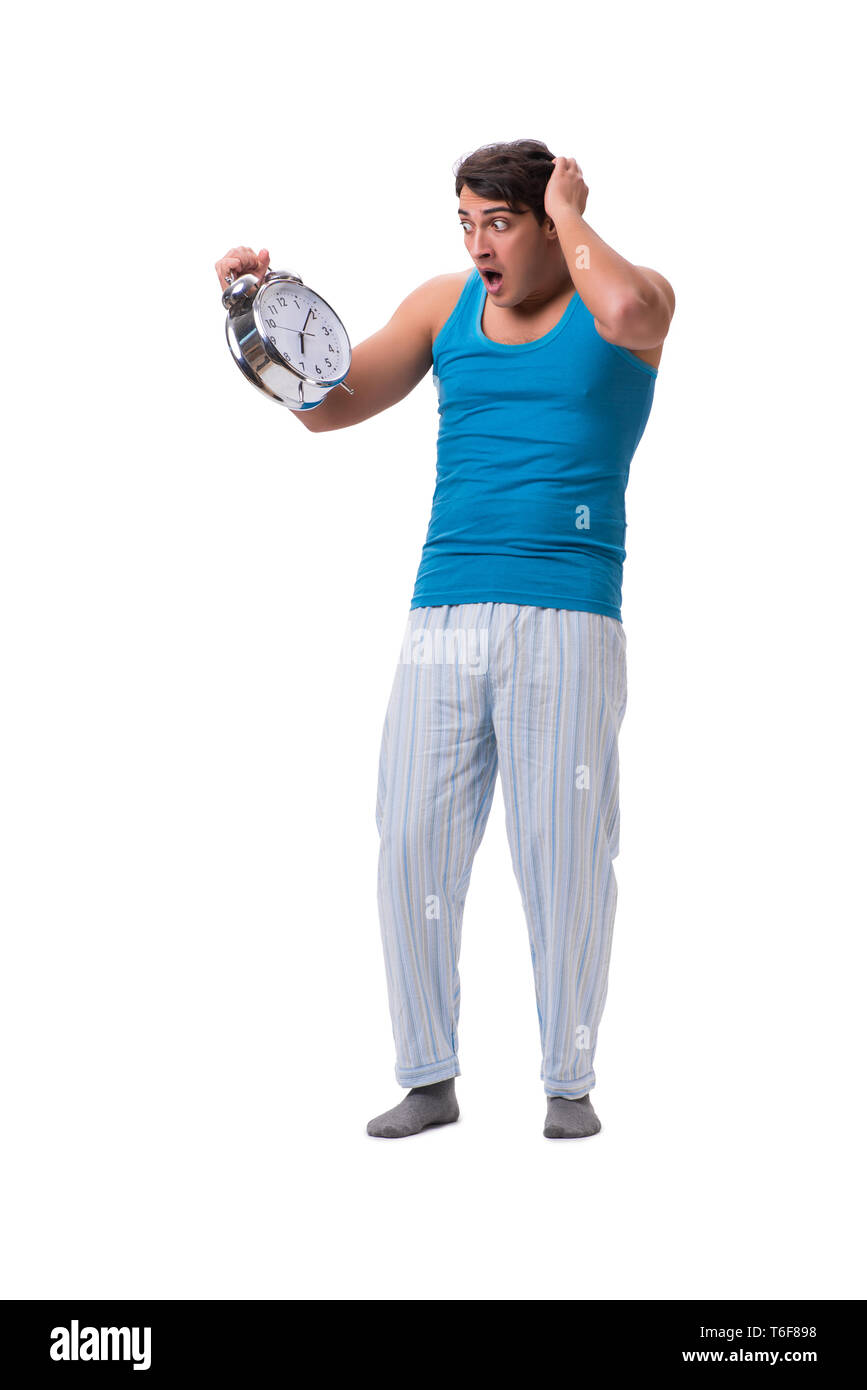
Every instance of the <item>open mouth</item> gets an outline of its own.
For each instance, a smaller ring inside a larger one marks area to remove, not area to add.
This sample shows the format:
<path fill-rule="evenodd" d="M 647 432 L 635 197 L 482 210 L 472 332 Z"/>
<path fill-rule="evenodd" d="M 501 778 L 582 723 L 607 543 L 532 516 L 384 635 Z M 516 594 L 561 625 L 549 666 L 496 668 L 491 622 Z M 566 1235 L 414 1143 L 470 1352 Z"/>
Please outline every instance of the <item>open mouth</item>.
<path fill-rule="evenodd" d="M 501 286 L 503 279 L 503 273 L 497 270 L 485 269 L 482 272 L 485 282 L 489 289 L 496 291 Z"/>

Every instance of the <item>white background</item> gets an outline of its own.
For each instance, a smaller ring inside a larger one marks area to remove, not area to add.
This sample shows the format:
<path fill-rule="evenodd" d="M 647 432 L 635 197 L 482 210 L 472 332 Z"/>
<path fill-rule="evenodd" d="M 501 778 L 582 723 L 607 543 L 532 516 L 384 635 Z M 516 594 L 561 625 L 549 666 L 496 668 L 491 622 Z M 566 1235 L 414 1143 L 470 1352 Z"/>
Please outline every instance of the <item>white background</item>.
<path fill-rule="evenodd" d="M 863 171 L 855 10 L 844 4 L 402 6 L 154 5 L 46 5 L 6 20 L 4 277 L 2 541 L 2 1297 L 624 1299 L 864 1297 L 863 714 Z M 380 733 L 433 496 L 437 414 L 430 376 L 400 405 L 353 429 L 316 437 L 245 382 L 228 354 L 214 260 L 238 243 L 263 246 L 335 305 L 356 344 L 380 328 L 416 284 L 469 264 L 456 215 L 452 166 L 479 143 L 534 136 L 583 166 L 589 225 L 625 257 L 666 274 L 678 297 L 649 423 L 631 469 L 623 595 L 630 697 L 621 737 L 619 904 L 593 1100 L 604 1128 L 590 1143 L 547 1142 L 528 936 L 507 847 L 500 785 L 465 905 L 458 1124 L 395 1143 L 368 1138 L 366 1120 L 399 1101 L 376 904 L 375 792 Z"/>

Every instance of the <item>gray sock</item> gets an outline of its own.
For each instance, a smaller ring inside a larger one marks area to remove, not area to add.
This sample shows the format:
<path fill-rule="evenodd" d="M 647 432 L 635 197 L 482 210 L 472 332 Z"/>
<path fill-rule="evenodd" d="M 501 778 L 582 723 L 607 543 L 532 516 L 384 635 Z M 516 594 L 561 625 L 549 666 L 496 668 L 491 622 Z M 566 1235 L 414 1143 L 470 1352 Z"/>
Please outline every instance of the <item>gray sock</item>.
<path fill-rule="evenodd" d="M 454 1090 L 455 1077 L 424 1086 L 412 1088 L 407 1096 L 398 1105 L 371 1120 L 366 1127 L 369 1136 L 390 1138 L 405 1137 L 417 1133 L 430 1126 L 446 1124 L 456 1121 L 460 1113 Z"/>
<path fill-rule="evenodd" d="M 599 1132 L 601 1124 L 593 1108 L 589 1094 L 576 1099 L 557 1096 L 548 1096 L 546 1121 L 543 1132 L 544 1136 L 550 1138 L 584 1138 Z"/>

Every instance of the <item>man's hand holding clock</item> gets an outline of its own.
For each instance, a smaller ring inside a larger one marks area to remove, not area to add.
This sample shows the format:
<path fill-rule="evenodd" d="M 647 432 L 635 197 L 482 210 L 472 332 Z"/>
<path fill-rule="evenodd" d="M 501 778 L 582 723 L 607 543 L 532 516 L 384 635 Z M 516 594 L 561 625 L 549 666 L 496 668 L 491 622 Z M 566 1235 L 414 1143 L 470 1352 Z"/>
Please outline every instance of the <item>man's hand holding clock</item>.
<path fill-rule="evenodd" d="M 269 251 L 264 247 L 257 256 L 251 247 L 239 246 L 229 251 L 214 264 L 221 287 L 224 291 L 228 286 L 227 272 L 231 272 L 234 278 L 246 273 L 253 273 L 260 283 L 269 268 Z"/>
<path fill-rule="evenodd" d="M 245 377 L 267 397 L 292 410 L 305 412 L 318 408 L 337 385 L 352 396 L 354 390 L 344 382 L 351 364 L 351 345 L 344 325 L 330 305 L 291 271 L 270 270 L 268 249 L 263 247 L 257 255 L 251 246 L 236 246 L 214 264 L 223 293 L 222 300 L 226 312 L 226 334 L 231 353 Z"/>

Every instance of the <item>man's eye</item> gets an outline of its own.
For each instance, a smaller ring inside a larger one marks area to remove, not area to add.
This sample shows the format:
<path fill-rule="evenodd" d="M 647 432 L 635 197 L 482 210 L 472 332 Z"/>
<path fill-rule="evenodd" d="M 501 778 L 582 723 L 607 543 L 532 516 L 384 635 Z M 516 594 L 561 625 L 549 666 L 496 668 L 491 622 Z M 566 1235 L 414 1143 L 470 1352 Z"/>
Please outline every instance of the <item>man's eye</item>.
<path fill-rule="evenodd" d="M 508 222 L 503 219 L 494 219 L 492 225 L 496 226 L 497 222 L 501 224 L 502 229 L 508 229 Z M 472 225 L 462 221 L 461 228 L 465 231 L 472 231 Z"/>

